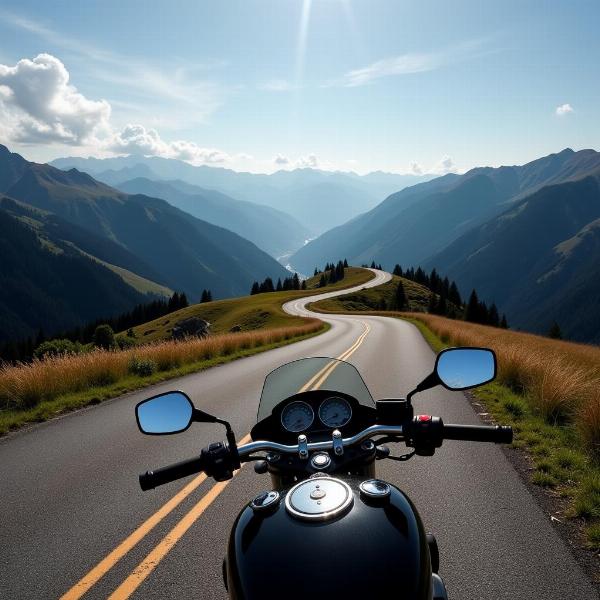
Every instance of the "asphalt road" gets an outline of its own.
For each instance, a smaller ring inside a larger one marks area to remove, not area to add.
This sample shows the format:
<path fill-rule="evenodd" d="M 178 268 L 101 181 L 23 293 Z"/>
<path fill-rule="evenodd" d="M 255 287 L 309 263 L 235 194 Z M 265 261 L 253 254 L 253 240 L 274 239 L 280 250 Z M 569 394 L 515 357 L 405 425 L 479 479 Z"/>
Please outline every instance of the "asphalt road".
<path fill-rule="evenodd" d="M 232 522 L 244 504 L 269 485 L 268 475 L 257 476 L 248 464 L 225 486 L 199 476 L 145 493 L 139 490 L 137 473 L 196 455 L 207 442 L 223 438 L 222 428 L 211 425 L 196 425 L 181 435 L 161 438 L 144 436 L 136 430 L 133 408 L 139 400 L 168 389 L 185 390 L 201 408 L 229 419 L 241 440 L 254 424 L 263 379 L 268 372 L 286 362 L 306 356 L 337 356 L 354 347 L 348 360 L 359 368 L 374 397 L 395 397 L 406 394 L 433 367 L 434 355 L 415 327 L 406 322 L 377 316 L 325 316 L 332 326 L 328 332 L 317 337 L 156 386 L 41 425 L 0 441 L 0 598 L 78 598 L 134 597 L 145 598 L 196 597 L 206 599 L 226 599 L 221 577 L 221 564 Z M 485 444 L 446 442 L 433 458 L 416 458 L 407 463 L 378 462 L 379 475 L 405 490 L 418 507 L 427 529 L 436 533 L 441 553 L 441 572 L 453 600 L 578 599 L 597 598 L 597 593 L 499 448 Z M 435 388 L 416 397 L 416 412 L 439 414 L 447 422 L 478 424 L 478 418 L 464 395 Z M 305 299 L 287 304 L 287 311 L 307 315 Z M 390 278 L 379 271 L 371 286 Z"/>

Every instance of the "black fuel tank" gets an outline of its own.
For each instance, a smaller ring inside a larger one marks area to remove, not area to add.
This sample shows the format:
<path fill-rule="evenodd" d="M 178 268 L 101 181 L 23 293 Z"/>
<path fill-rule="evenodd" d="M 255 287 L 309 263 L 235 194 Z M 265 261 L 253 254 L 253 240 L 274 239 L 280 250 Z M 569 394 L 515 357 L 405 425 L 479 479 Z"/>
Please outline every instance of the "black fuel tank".
<path fill-rule="evenodd" d="M 336 516 L 292 514 L 302 502 L 307 502 L 309 511 L 332 497 L 336 489 L 313 485 L 296 492 L 292 489 L 281 493 L 280 500 L 269 509 L 257 510 L 247 506 L 237 518 L 230 537 L 227 560 L 228 590 L 231 598 L 248 600 L 281 598 L 306 600 L 315 597 L 358 598 L 368 599 L 389 598 L 400 600 L 429 600 L 431 596 L 431 564 L 425 533 L 418 513 L 406 495 L 390 484 L 390 494 L 387 498 L 371 499 L 359 490 L 361 481 L 344 479 L 350 499 Z M 286 495 L 290 505 L 286 509 Z"/>

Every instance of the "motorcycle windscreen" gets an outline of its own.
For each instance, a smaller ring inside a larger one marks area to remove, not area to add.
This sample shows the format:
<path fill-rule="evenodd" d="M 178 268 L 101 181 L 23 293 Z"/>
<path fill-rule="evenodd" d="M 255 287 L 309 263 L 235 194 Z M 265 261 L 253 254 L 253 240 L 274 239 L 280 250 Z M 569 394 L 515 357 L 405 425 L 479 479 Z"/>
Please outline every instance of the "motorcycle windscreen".
<path fill-rule="evenodd" d="M 357 399 L 359 403 L 371 407 L 376 406 L 368 389 L 358 371 L 354 366 L 346 362 L 326 357 L 316 357 L 297 360 L 286 364 L 274 370 L 266 377 L 260 401 L 257 418 L 259 422 L 270 415 L 275 407 L 282 401 L 297 394 L 317 390 L 324 390 L 335 393 L 340 392 L 351 396 Z"/>

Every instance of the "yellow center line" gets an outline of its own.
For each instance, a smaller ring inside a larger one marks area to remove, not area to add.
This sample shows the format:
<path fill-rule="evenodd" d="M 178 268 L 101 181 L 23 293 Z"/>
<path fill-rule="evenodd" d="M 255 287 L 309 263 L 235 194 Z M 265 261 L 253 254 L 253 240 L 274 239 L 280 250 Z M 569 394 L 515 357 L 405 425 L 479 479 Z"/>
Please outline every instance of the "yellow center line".
<path fill-rule="evenodd" d="M 339 363 L 335 361 L 343 360 L 352 355 L 356 349 L 360 346 L 362 342 L 370 330 L 368 323 L 363 323 L 365 330 L 352 346 L 335 359 L 330 361 L 305 384 L 300 389 L 298 393 L 302 393 L 307 391 L 310 389 L 317 389 L 330 374 L 325 375 L 326 371 L 330 369 L 333 370 Z M 322 379 L 319 384 L 313 387 L 316 381 Z"/>
<path fill-rule="evenodd" d="M 225 488 L 229 481 L 216 483 L 159 543 L 134 570 L 122 584 L 110 596 L 111 600 L 119 600 L 129 598 L 166 555 Z M 206 478 L 206 474 L 201 474 L 193 480 L 146 521 L 89 572 L 66 593 L 60 600 L 76 600 L 80 598 L 157 525 L 200 485 Z M 339 363 L 332 361 L 311 378 L 300 391 L 307 391 L 312 385 L 315 390 L 323 383 Z M 336 360 L 344 360 L 350 357 L 363 342 L 370 330 L 369 324 L 364 323 L 365 329 L 353 345 L 341 354 Z M 238 442 L 241 446 L 251 440 L 249 433 Z"/>
<path fill-rule="evenodd" d="M 203 472 L 195 478 L 133 532 L 70 589 L 59 600 L 78 600 L 94 585 L 122 558 L 134 547 L 157 525 L 208 478 Z M 251 440 L 249 433 L 238 443 L 244 444 Z"/>
<path fill-rule="evenodd" d="M 142 583 L 158 565 L 167 554 L 225 488 L 231 480 L 227 480 L 215 484 L 207 493 L 179 522 L 146 557 L 117 589 L 109 596 L 109 600 L 121 600 L 129 598 Z"/>
<path fill-rule="evenodd" d="M 360 346 L 370 331 L 370 326 L 365 323 L 365 330 L 353 345 L 353 346 L 339 356 L 336 361 L 331 363 L 326 367 L 326 371 L 321 375 L 319 371 L 320 379 L 313 385 L 312 390 L 318 390 L 339 364 L 337 361 L 347 360 Z"/>

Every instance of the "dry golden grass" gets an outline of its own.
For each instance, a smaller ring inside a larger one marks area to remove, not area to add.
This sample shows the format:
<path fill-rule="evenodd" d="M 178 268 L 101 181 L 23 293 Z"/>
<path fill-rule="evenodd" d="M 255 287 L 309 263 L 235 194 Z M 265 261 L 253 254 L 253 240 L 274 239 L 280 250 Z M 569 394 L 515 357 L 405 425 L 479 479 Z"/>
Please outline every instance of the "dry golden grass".
<path fill-rule="evenodd" d="M 403 313 L 408 317 L 421 321 L 446 344 L 460 346 L 480 346 L 492 348 L 498 357 L 498 380 L 514 390 L 528 395 L 537 411 L 549 422 L 575 422 L 591 450 L 600 455 L 600 347 L 551 339 L 530 334 L 484 326 L 422 313 Z"/>
<path fill-rule="evenodd" d="M 153 361 L 159 371 L 166 371 L 180 366 L 231 354 L 237 351 L 276 343 L 296 337 L 317 332 L 324 324 L 316 319 L 306 319 L 303 325 L 283 327 L 247 332 L 224 334 L 203 339 L 191 339 L 183 341 L 167 341 L 120 351 L 95 350 L 89 353 L 52 357 L 16 365 L 0 364 L 0 409 L 28 409 L 45 400 L 52 400 L 60 396 L 114 383 L 127 376 L 133 359 Z"/>

